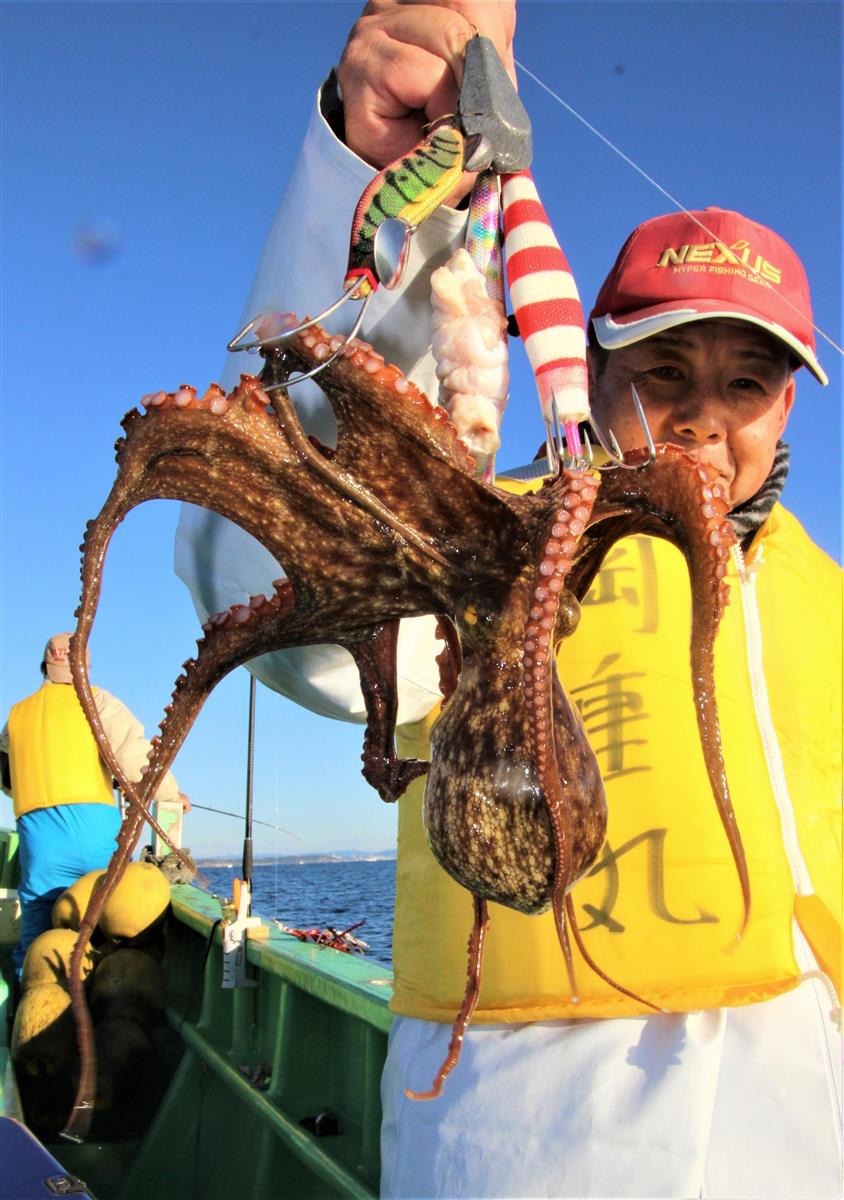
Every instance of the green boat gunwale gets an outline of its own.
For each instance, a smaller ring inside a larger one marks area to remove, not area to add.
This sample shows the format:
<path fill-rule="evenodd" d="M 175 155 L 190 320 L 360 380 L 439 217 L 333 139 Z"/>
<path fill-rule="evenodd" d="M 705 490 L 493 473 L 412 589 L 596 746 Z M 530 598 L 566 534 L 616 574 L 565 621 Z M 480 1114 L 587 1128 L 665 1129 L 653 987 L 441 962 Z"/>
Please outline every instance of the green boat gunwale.
<path fill-rule="evenodd" d="M 254 985 L 238 989 L 222 989 L 222 938 L 220 901 L 197 887 L 174 883 L 166 931 L 167 1023 L 178 1042 L 179 1060 L 146 1128 L 121 1142 L 49 1143 L 48 1148 L 69 1172 L 87 1181 L 99 1200 L 180 1200 L 188 1195 L 205 1200 L 241 1195 L 246 1198 L 376 1197 L 380 1167 L 380 1079 L 391 1022 L 392 969 L 383 964 L 301 941 L 270 924 L 268 936 L 246 940 L 247 973 Z M 20 1118 L 20 1106 L 8 1049 L 8 1019 L 2 1047 L 3 1089 L 0 1114 Z M 0 886 L 13 887 L 16 881 L 16 834 L 0 829 Z M 341 1134 L 319 1137 L 299 1122 L 328 1109 L 339 1118 Z M 11 946 L 0 948 L 3 981 L 0 1008 L 8 1017 L 11 1003 Z"/>

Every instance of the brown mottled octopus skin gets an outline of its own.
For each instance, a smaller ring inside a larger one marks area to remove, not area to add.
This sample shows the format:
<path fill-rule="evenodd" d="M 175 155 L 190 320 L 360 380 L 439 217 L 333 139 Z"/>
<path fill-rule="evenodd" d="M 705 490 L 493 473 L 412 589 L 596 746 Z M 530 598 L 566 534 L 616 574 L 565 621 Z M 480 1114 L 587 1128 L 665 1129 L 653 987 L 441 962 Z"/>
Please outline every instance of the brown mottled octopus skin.
<path fill-rule="evenodd" d="M 447 871 L 473 893 L 475 913 L 466 997 L 434 1093 L 454 1063 L 477 996 L 488 899 L 534 914 L 551 906 L 572 977 L 566 927 L 566 893 L 593 862 L 605 837 L 606 805 L 598 767 L 577 713 L 556 677 L 554 645 L 578 623 L 579 603 L 613 540 L 643 530 L 678 544 L 688 560 L 693 590 L 692 659 L 696 707 L 709 775 L 749 904 L 746 868 L 724 774 L 713 688 L 712 645 L 725 599 L 723 576 L 732 534 L 716 484 L 677 447 L 660 446 L 654 463 L 637 472 L 561 471 L 533 495 L 510 495 L 473 477 L 473 462 L 447 416 L 365 344 L 355 341 L 319 375 L 339 425 L 337 449 L 329 452 L 305 436 L 284 388 L 262 389 L 325 361 L 341 343 L 316 326 L 269 347 L 262 379 L 247 376 L 229 397 L 213 384 L 202 397 L 189 387 L 144 398 L 147 412 L 129 411 L 117 449 L 118 475 L 105 506 L 85 534 L 78 627 L 70 648 L 74 681 L 101 748 L 130 805 L 105 884 L 86 913 L 72 974 L 83 1066 L 79 1093 L 65 1135 L 81 1138 L 89 1127 L 93 1094 L 93 1048 L 79 973 L 82 946 L 139 838 L 148 804 L 210 691 L 227 672 L 262 653 L 286 647 L 332 642 L 348 647 L 358 664 L 368 710 L 363 772 L 385 799 L 394 800 L 429 764 L 396 759 L 393 741 L 396 710 L 395 637 L 399 618 L 434 613 L 446 646 L 439 658 L 443 691 L 452 693 L 434 728 L 424 808 L 432 849 Z M 87 675 L 85 652 L 99 596 L 105 554 L 113 531 L 132 506 L 163 497 L 202 505 L 238 523 L 270 551 L 287 572 L 270 597 L 255 596 L 206 622 L 195 659 L 185 662 L 141 783 L 124 778 L 99 725 Z"/>
<path fill-rule="evenodd" d="M 534 569 L 527 566 L 513 583 L 508 596 L 476 596 L 468 607 L 469 619 L 460 614 L 457 621 L 464 658 L 457 689 L 431 732 L 431 760 L 425 794 L 425 827 L 434 855 L 449 874 L 475 895 L 533 915 L 550 907 L 557 859 L 551 815 L 535 753 L 532 713 L 519 699 L 524 693 L 523 641 L 534 587 Z M 540 699 L 544 706 L 553 697 L 555 762 L 565 800 L 559 816 L 568 826 L 565 832 L 573 848 L 568 887 L 590 868 L 604 841 L 607 815 L 603 786 L 596 760 L 582 729 L 580 718 L 552 671 L 551 696 Z M 556 637 L 572 632 L 577 623 L 578 605 L 569 593 L 564 614 L 557 622 Z"/>

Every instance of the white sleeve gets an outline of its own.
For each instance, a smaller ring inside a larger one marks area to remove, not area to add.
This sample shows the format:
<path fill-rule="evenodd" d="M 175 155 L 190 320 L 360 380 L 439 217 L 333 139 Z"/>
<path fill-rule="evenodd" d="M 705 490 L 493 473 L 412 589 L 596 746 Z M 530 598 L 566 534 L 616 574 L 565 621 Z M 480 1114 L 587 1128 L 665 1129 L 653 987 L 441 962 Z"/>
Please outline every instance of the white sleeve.
<path fill-rule="evenodd" d="M 94 688 L 95 700 L 102 724 L 110 745 L 121 767 L 133 783 L 141 779 L 142 769 L 147 764 L 150 745 L 144 735 L 143 726 L 131 712 L 120 700 L 101 688 Z M 179 797 L 179 787 L 174 777 L 168 770 L 153 799 L 161 801 L 174 801 Z"/>
<path fill-rule="evenodd" d="M 319 99 L 302 149 L 272 225 L 240 325 L 262 312 L 318 313 L 341 294 L 348 254 L 349 231 L 357 199 L 375 172 L 336 138 L 321 112 Z M 360 335 L 436 399 L 436 380 L 430 355 L 430 272 L 448 258 L 464 233 L 465 213 L 440 208 L 413 237 L 404 280 L 395 291 L 379 290 L 373 297 Z M 271 594 L 272 582 L 283 574 L 278 563 L 255 539 L 223 518 L 190 505 L 183 505 L 176 538 L 175 570 L 191 592 L 200 620 L 256 594 Z M 262 683 L 320 714 L 354 723 L 366 720 L 357 671 L 349 653 L 337 646 L 311 646 L 264 655 L 249 667 Z M 402 621 L 398 652 L 399 722 L 416 721 L 427 714 L 440 697 L 435 656 L 443 646 L 433 638 L 434 618 L 426 617 Z M 327 400 L 311 380 L 290 390 L 304 427 L 329 446 L 337 440 L 333 415 Z M 231 354 L 221 379 L 227 390 L 234 386 L 241 371 L 255 370 L 255 359 L 243 354 Z M 357 311 L 355 303 L 344 305 L 336 329 L 350 328 Z"/>

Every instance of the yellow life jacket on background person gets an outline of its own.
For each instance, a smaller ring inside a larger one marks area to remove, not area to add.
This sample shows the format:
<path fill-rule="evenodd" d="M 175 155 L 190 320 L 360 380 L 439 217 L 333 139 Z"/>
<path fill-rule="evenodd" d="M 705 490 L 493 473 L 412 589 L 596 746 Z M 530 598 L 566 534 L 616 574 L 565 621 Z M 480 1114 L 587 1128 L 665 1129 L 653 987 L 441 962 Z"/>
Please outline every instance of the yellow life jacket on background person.
<path fill-rule="evenodd" d="M 13 706 L 8 721 L 11 787 L 16 818 L 32 810 L 67 804 L 90 803 L 115 804 L 110 776 L 98 753 L 97 746 L 75 691 L 71 685 L 46 682 L 38 691 Z"/>
<path fill-rule="evenodd" d="M 751 919 L 740 941 L 743 907 L 738 877 L 708 781 L 697 728 L 689 668 L 690 594 L 686 564 L 676 547 L 642 535 L 615 544 L 584 601 L 579 629 L 558 649 L 559 678 L 580 711 L 605 782 L 609 811 L 607 841 L 592 870 L 571 892 L 588 954 L 610 978 L 662 1008 L 681 1012 L 772 998 L 800 980 L 793 944 L 794 907 L 819 960 L 829 975 L 840 966 L 842 871 L 840 787 L 841 719 L 840 572 L 785 509 L 776 505 L 743 562 L 736 552 L 729 569 L 730 599 L 716 643 L 716 691 L 728 781 L 749 867 Z M 427 845 L 422 819 L 423 778 L 401 799 L 394 947 L 394 1012 L 451 1023 L 464 997 L 472 897 L 440 868 Z M 476 1023 L 627 1015 L 650 1011 L 602 982 L 574 948 L 579 1003 L 571 1004 L 566 969 L 551 915 L 527 916 L 492 903 Z M 427 735 L 432 719 L 398 731 L 399 754 L 428 758 Z"/>

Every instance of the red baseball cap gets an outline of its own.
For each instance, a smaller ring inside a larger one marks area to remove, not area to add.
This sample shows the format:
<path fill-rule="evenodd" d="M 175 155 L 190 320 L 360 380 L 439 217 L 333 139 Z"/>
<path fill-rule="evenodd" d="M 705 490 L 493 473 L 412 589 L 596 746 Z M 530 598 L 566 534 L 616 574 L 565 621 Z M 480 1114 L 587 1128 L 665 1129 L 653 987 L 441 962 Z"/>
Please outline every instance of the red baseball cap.
<path fill-rule="evenodd" d="M 808 281 L 801 260 L 787 242 L 771 230 L 733 211 L 710 207 L 702 211 L 670 213 L 640 224 L 627 240 L 601 289 L 589 319 L 599 345 L 611 351 L 683 324 L 703 319 L 739 318 L 765 330 L 784 343 L 824 386 L 829 380 L 816 358 L 813 321 Z"/>

